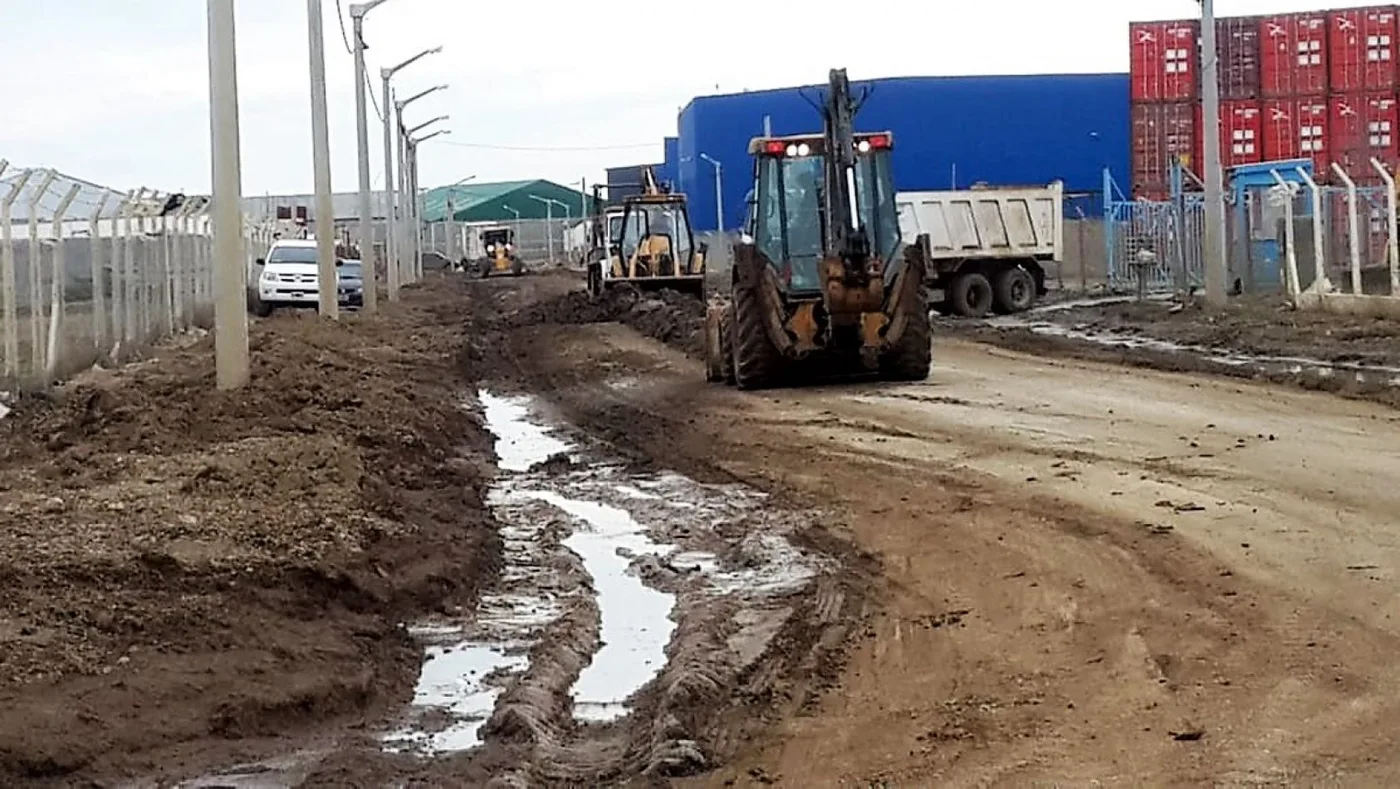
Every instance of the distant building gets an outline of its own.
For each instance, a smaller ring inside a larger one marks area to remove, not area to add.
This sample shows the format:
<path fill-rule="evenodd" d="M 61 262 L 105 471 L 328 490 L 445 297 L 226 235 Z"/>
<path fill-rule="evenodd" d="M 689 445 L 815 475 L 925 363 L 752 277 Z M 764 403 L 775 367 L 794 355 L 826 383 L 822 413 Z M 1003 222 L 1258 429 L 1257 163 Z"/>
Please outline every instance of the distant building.
<path fill-rule="evenodd" d="M 869 98 L 856 119 L 856 131 L 892 131 L 894 135 L 893 175 L 897 189 L 904 191 L 964 188 L 979 182 L 994 185 L 1064 183 L 1067 192 L 1101 192 L 1103 168 L 1129 175 L 1129 78 L 1127 74 L 913 77 L 859 81 L 854 73 L 853 91 Z M 679 113 L 678 137 L 664 139 L 665 163 L 653 166 L 658 180 L 671 182 L 688 196 L 691 218 L 698 231 L 716 228 L 715 171 L 701 153 L 718 161 L 722 168 L 724 223 L 727 231 L 741 227 L 747 212 L 745 197 L 753 183 L 752 161 L 747 149 L 750 139 L 763 134 L 766 117 L 775 136 L 822 131 L 822 116 L 811 102 L 823 99 L 825 85 L 696 97 Z M 615 168 L 620 182 L 641 167 Z"/>
<path fill-rule="evenodd" d="M 544 219 L 550 216 L 556 219 L 572 218 L 577 219 L 584 213 L 585 197 L 582 192 L 545 180 L 529 180 L 488 183 L 470 183 L 433 188 L 424 192 L 422 216 L 425 222 L 442 222 L 448 215 L 449 202 L 453 221 L 466 223 L 503 222 Z"/>

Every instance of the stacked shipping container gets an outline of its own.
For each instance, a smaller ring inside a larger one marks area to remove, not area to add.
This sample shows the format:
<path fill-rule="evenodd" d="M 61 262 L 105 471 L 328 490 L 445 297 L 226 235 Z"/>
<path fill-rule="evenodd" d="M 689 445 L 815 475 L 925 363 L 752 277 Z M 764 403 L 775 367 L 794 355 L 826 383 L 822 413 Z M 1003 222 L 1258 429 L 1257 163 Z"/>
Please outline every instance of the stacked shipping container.
<path fill-rule="evenodd" d="M 1395 134 L 1400 118 L 1400 71 L 1395 43 L 1400 34 L 1400 6 L 1375 7 L 1216 20 L 1221 100 L 1221 154 L 1224 167 L 1288 158 L 1310 158 L 1323 181 L 1331 178 L 1330 166 L 1335 160 L 1362 184 L 1379 180 L 1369 162 L 1374 156 L 1393 169 L 1400 161 L 1400 139 Z M 1170 162 L 1179 157 L 1199 174 L 1203 143 L 1199 82 L 1200 22 L 1188 21 L 1136 23 L 1131 26 L 1132 137 L 1133 189 L 1138 197 L 1160 199 L 1168 194 Z"/>

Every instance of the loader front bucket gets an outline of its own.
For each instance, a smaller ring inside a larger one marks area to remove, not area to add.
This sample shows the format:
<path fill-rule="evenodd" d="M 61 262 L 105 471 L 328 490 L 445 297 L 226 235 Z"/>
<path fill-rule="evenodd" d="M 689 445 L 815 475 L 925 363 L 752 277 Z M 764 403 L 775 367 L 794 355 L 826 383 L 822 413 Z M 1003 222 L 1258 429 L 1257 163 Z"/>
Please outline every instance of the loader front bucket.
<path fill-rule="evenodd" d="M 624 281 L 644 292 L 654 292 L 662 290 L 671 290 L 700 298 L 704 298 L 704 275 L 684 275 L 682 276 L 665 276 L 643 277 L 626 280 L 616 280 L 620 283 Z"/>

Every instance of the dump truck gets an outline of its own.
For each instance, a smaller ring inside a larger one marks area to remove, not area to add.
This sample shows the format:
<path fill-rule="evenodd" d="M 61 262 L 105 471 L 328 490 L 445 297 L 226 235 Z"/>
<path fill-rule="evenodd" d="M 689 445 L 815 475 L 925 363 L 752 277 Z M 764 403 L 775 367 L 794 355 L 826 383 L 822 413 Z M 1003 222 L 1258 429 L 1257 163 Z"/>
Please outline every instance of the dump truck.
<path fill-rule="evenodd" d="M 913 381 L 927 378 L 931 363 L 930 324 L 924 287 L 924 263 L 919 246 L 902 244 L 892 173 L 893 134 L 889 132 L 855 133 L 854 120 L 859 109 L 844 68 L 831 70 L 822 113 L 825 126 L 820 134 L 754 138 L 750 144 L 754 177 L 751 227 L 734 249 L 729 290 L 716 295 L 707 305 L 705 334 L 707 379 L 749 389 L 772 388 L 848 375 L 876 376 L 888 380 Z"/>
<path fill-rule="evenodd" d="M 901 234 L 906 243 L 917 246 L 926 264 L 927 285 L 944 313 L 968 317 L 983 317 L 989 312 L 1007 314 L 1029 310 L 1046 291 L 1046 264 L 1063 260 L 1063 184 L 1056 182 L 1044 187 L 975 187 L 967 190 L 903 192 L 896 196 Z"/>
<path fill-rule="evenodd" d="M 619 205 L 608 206 L 594 219 L 596 231 L 606 229 L 605 249 L 592 256 L 587 268 L 587 287 L 595 299 L 608 289 L 620 285 L 627 285 L 644 290 L 669 289 L 704 297 L 706 244 L 695 244 L 685 195 L 671 192 L 658 184 L 650 168 L 644 168 L 641 194 L 625 197 Z"/>

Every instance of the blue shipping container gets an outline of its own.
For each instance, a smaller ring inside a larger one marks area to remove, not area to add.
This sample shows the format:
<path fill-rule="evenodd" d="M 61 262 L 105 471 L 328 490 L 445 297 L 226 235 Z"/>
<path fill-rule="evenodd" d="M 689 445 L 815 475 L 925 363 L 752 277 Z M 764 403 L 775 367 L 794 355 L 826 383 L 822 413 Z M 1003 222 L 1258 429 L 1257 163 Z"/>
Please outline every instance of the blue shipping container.
<path fill-rule="evenodd" d="M 873 89 L 856 120 L 857 131 L 893 131 L 895 142 L 894 164 L 896 188 L 903 191 L 963 188 L 977 182 L 999 185 L 1041 185 L 1062 179 L 1067 192 L 1096 192 L 1102 189 L 1102 171 L 1106 166 L 1116 173 L 1129 173 L 1129 77 L 1125 74 L 893 78 L 853 84 L 857 96 L 865 85 Z M 723 174 L 723 208 L 726 230 L 741 227 L 746 212 L 745 199 L 752 182 L 752 163 L 746 149 L 751 138 L 762 135 L 764 118 L 769 117 L 774 135 L 821 132 L 821 117 L 808 100 L 820 101 L 825 88 L 809 87 L 696 98 L 681 111 L 675 163 L 679 189 L 689 196 L 693 224 L 702 231 L 716 228 L 714 168 L 699 155 L 704 154 L 720 162 Z"/>

